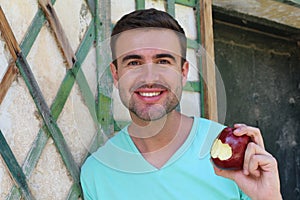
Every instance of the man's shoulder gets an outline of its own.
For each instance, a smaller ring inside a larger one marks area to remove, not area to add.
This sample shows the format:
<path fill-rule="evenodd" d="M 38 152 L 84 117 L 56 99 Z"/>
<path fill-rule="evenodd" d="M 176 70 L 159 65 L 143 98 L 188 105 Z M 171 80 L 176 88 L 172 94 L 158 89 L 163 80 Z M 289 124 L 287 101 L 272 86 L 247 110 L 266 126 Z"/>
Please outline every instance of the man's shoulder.
<path fill-rule="evenodd" d="M 196 121 L 194 122 L 193 130 L 195 131 L 195 136 L 196 134 L 195 140 L 195 144 L 197 144 L 200 148 L 199 155 L 200 159 L 206 157 L 209 153 L 214 140 L 225 127 L 223 124 L 205 118 L 201 118 L 197 117 L 193 119 Z"/>
<path fill-rule="evenodd" d="M 198 129 L 206 131 L 208 133 L 212 132 L 217 131 L 217 132 L 225 128 L 226 126 L 218 122 L 208 119 L 200 117 L 194 117 L 195 122 L 194 122 Z"/>
<path fill-rule="evenodd" d="M 109 154 L 107 155 L 111 155 L 112 149 L 116 149 L 113 147 L 119 147 L 123 142 L 124 144 L 124 130 L 121 130 L 115 134 L 110 138 L 105 141 L 96 151 L 91 153 L 86 160 L 82 166 L 82 170 L 84 171 L 86 170 L 90 170 L 96 166 L 98 167 L 103 164 L 101 161 L 102 155 Z"/>

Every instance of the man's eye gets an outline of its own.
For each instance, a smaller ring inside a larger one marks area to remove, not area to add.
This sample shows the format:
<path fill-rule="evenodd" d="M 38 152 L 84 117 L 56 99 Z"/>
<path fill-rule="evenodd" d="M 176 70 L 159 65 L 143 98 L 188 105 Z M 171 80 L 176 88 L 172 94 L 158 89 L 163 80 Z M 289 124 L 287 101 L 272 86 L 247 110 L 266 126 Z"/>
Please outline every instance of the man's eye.
<path fill-rule="evenodd" d="M 169 60 L 163 59 L 164 60 L 160 60 L 159 59 L 158 64 L 171 64 Z"/>
<path fill-rule="evenodd" d="M 140 65 L 141 63 L 138 61 L 130 61 L 130 63 L 129 61 L 127 65 L 132 66 Z"/>

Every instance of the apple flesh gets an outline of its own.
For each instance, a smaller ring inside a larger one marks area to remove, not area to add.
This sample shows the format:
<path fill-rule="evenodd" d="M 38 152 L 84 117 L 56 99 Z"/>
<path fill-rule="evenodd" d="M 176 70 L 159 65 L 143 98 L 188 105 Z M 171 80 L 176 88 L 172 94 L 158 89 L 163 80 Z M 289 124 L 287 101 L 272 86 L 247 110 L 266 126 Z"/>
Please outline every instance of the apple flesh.
<path fill-rule="evenodd" d="M 211 148 L 211 152 L 210 152 L 213 163 L 218 167 L 222 169 L 237 170 L 239 170 L 243 168 L 244 157 L 247 146 L 250 141 L 250 137 L 246 135 L 240 136 L 236 136 L 233 134 L 234 128 L 229 127 L 225 127 L 221 132 L 215 140 Z"/>

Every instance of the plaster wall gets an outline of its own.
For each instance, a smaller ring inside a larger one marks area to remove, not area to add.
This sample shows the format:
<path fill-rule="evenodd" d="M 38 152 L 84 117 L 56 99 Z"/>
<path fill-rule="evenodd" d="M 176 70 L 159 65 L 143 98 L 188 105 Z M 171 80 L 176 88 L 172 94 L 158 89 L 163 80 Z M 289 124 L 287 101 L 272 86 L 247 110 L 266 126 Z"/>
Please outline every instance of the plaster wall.
<path fill-rule="evenodd" d="M 42 131 L 43 122 L 22 77 L 19 75 L 10 87 L 3 101 L 0 105 L 0 128 L 20 165 L 25 169 L 28 164 L 26 159 L 40 131 Z M 65 62 L 49 24 L 46 22 L 43 26 L 28 54 L 27 59 L 36 80 L 49 107 L 51 106 L 66 74 Z M 91 142 L 97 131 L 98 125 L 94 122 L 82 97 L 78 85 L 75 83 L 59 117 L 57 123 L 77 164 L 80 166 L 88 152 Z M 38 199 L 66 199 L 72 184 L 72 180 L 52 139 L 49 138 L 36 165 L 31 173 L 27 174 L 29 187 L 34 196 Z M 92 16 L 85 1 L 79 0 L 57 0 L 54 6 L 56 12 L 74 52 L 76 51 L 91 21 Z M 19 45 L 21 43 L 38 9 L 38 4 L 36 0 L 21 1 L 17 0 L 0 0 L 0 4 L 7 18 Z M 196 21 L 193 9 L 185 6 L 175 5 L 175 15 L 185 30 L 189 39 L 196 39 Z M 95 47 L 92 47 L 82 65 L 82 69 L 95 98 L 97 94 L 96 54 Z M 188 115 L 200 116 L 200 98 L 198 93 L 184 92 L 181 103 L 182 111 Z M 0 200 L 7 198 L 14 183 L 2 158 L 0 156 Z M 131 0 L 120 1 L 112 0 L 111 5 L 111 15 L 112 23 L 116 22 L 122 15 L 135 9 L 135 2 Z M 0 36 L 0 82 L 3 77 L 11 60 L 11 56 L 6 47 L 4 40 Z M 118 98 L 117 91 L 113 91 L 114 115 L 116 120 L 126 121 L 130 120 L 127 110 L 123 107 Z M 199 73 L 196 62 L 196 55 L 193 49 L 188 49 L 188 59 L 191 63 L 191 71 L 188 78 L 191 81 L 199 81 Z M 155 7 L 165 11 L 165 1 L 152 1 L 146 0 L 146 7 Z"/>

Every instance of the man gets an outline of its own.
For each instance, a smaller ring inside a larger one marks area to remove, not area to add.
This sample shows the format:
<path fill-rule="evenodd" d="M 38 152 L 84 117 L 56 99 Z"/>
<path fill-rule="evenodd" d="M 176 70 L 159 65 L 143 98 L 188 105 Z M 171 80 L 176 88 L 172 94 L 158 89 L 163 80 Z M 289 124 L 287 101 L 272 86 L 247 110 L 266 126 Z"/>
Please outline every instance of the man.
<path fill-rule="evenodd" d="M 113 60 L 110 67 L 115 85 L 118 89 L 122 102 L 128 109 L 133 122 L 123 129 L 108 141 L 87 159 L 82 168 L 81 179 L 82 187 L 85 199 L 189 199 L 249 199 L 281 199 L 279 179 L 276 160 L 269 153 L 265 151 L 262 137 L 259 129 L 240 124 L 235 124 L 237 136 L 246 135 L 250 136 L 252 141 L 248 146 L 245 155 L 243 170 L 222 170 L 214 167 L 210 160 L 209 152 L 200 158 L 198 153 L 203 150 L 208 134 L 217 135 L 225 126 L 205 119 L 194 117 L 188 117 L 175 110 L 181 97 L 183 87 L 187 79 L 189 64 L 186 60 L 186 38 L 183 30 L 177 22 L 167 13 L 153 9 L 135 11 L 125 16 L 118 21 L 112 32 L 111 45 Z"/>

